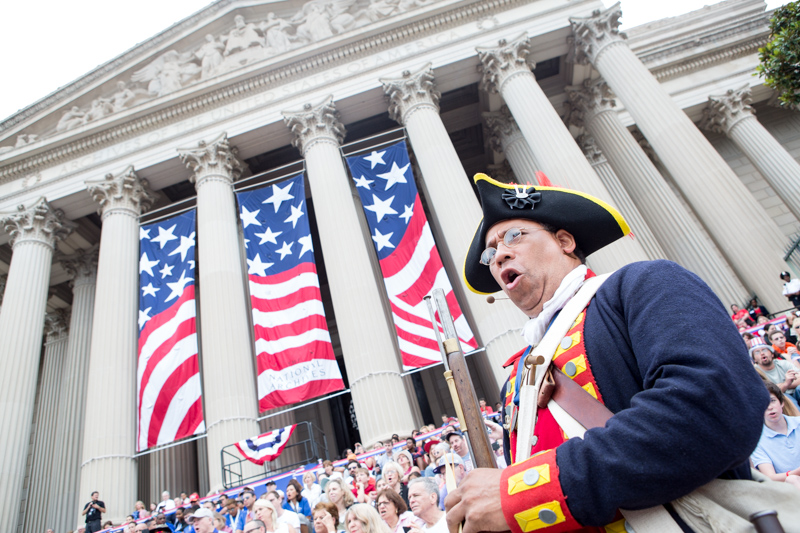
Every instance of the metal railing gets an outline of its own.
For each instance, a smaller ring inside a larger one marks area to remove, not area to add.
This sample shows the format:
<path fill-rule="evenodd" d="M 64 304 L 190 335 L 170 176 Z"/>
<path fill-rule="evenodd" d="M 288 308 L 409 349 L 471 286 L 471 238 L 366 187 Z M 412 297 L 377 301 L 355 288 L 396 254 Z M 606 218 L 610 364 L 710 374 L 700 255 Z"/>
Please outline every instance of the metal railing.
<path fill-rule="evenodd" d="M 259 467 L 261 471 L 254 474 L 245 474 L 246 470 L 252 472 L 253 468 L 245 468 L 245 465 L 254 465 L 239 453 L 234 444 L 226 446 L 221 450 L 222 478 L 225 489 L 241 486 L 264 478 L 273 476 L 293 470 L 306 465 L 329 459 L 327 443 L 327 439 L 324 433 L 309 421 L 299 422 L 282 453 L 278 458 Z"/>

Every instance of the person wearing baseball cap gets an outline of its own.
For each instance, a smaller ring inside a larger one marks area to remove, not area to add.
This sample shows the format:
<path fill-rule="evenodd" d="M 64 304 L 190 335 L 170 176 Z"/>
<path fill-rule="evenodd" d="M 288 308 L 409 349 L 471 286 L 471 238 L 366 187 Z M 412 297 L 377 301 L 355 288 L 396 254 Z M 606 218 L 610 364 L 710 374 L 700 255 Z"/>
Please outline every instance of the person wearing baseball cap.
<path fill-rule="evenodd" d="M 790 301 L 795 308 L 800 309 L 800 279 L 796 278 L 792 278 L 791 274 L 787 271 L 780 272 L 780 277 L 784 282 L 782 294 Z"/>
<path fill-rule="evenodd" d="M 448 527 L 453 533 L 463 521 L 463 533 L 510 530 L 514 533 L 567 531 L 592 526 L 623 530 L 619 509 L 642 509 L 670 502 L 719 477 L 750 479 L 749 455 L 758 442 L 769 397 L 724 306 L 708 286 L 694 274 L 670 261 L 647 261 L 625 265 L 613 273 L 596 276 L 586 265 L 587 256 L 632 233 L 622 214 L 606 202 L 584 192 L 549 185 L 500 183 L 481 173 L 474 179 L 483 214 L 467 250 L 463 267 L 464 284 L 474 292 L 487 295 L 501 291 L 529 319 L 521 331 L 529 347 L 506 361 L 510 378 L 503 387 L 506 461 L 510 466 L 502 470 L 482 468 L 473 469 L 446 499 Z M 590 422 L 583 438 L 568 438 L 547 404 L 537 410 L 538 393 L 526 394 L 534 380 L 527 356 L 534 350 L 552 364 L 535 375 L 544 376 L 546 371 L 570 391 L 570 395 L 612 416 L 606 423 Z M 532 434 L 519 434 L 520 420 L 531 421 Z M 675 526 L 674 520 L 662 507 L 660 516 Z M 691 335 L 702 324 L 703 336 Z"/>
<path fill-rule="evenodd" d="M 194 528 L 197 533 L 217 533 L 218 531 L 214 524 L 214 513 L 210 510 L 204 507 L 201 507 L 192 515 L 187 518 L 187 522 Z"/>

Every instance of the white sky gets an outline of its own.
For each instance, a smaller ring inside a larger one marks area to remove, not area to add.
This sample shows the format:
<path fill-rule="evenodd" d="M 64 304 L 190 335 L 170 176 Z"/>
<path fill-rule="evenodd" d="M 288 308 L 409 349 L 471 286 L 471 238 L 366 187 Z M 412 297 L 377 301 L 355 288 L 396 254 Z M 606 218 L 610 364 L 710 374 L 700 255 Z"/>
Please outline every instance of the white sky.
<path fill-rule="evenodd" d="M 7 117 L 122 53 L 208 5 L 211 0 L 135 0 L 131 2 L 100 0 L 18 0 L 5 2 L 0 11 L 0 119 Z M 621 0 L 623 10 L 622 27 L 627 28 L 662 18 L 676 15 L 698 9 L 708 4 L 716 4 L 719 0 Z M 787 0 L 767 0 L 768 9 L 784 4 Z M 606 5 L 611 5 L 615 0 L 603 0 Z"/>

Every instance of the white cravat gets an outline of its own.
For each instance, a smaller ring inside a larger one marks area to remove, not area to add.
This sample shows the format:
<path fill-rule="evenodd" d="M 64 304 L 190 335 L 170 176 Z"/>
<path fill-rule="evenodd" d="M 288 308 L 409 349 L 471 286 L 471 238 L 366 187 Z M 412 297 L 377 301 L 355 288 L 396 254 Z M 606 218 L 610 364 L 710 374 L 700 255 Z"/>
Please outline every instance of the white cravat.
<path fill-rule="evenodd" d="M 587 267 L 582 264 L 577 267 L 565 276 L 552 298 L 544 304 L 542 312 L 537 316 L 530 319 L 523 328 L 522 335 L 528 344 L 535 346 L 541 341 L 553 316 L 566 305 L 566 304 L 581 287 L 584 283 L 587 272 Z"/>

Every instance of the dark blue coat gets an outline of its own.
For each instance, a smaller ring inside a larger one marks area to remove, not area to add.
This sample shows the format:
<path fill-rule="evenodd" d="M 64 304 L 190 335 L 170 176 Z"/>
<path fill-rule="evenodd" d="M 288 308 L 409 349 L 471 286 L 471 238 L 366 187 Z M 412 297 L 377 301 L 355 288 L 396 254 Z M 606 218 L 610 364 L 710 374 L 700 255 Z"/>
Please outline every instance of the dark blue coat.
<path fill-rule="evenodd" d="M 598 291 L 587 311 L 584 334 L 587 358 L 605 405 L 616 414 L 604 427 L 588 430 L 583 439 L 572 439 L 559 446 L 557 453 L 560 482 L 571 513 L 584 526 L 604 526 L 612 521 L 618 508 L 639 509 L 669 502 L 718 477 L 749 478 L 748 458 L 758 442 L 769 395 L 750 361 L 745 344 L 720 301 L 700 278 L 668 260 L 629 264 L 610 276 Z"/>

